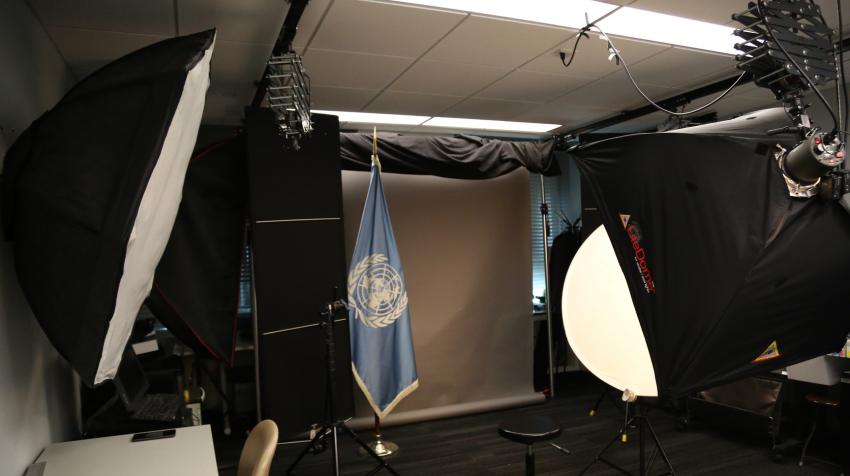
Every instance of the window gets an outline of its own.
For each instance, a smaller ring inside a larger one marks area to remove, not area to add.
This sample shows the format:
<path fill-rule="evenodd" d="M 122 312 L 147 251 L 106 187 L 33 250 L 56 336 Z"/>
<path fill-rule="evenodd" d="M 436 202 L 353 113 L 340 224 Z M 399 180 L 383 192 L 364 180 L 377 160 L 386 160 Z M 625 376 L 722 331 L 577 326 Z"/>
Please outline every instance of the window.
<path fill-rule="evenodd" d="M 244 246 L 240 271 L 239 297 L 238 306 L 238 315 L 249 315 L 252 313 L 251 272 L 251 247 L 247 244 Z"/>

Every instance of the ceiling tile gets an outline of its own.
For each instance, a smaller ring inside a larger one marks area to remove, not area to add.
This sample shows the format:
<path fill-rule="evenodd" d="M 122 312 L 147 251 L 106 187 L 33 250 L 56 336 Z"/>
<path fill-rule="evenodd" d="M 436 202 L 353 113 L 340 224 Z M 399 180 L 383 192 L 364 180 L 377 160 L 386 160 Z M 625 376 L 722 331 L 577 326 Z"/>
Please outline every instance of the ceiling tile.
<path fill-rule="evenodd" d="M 462 13 L 442 11 L 406 5 L 373 2 L 361 0 L 335 0 L 309 47 L 315 48 L 409 57 L 418 57 L 433 45 L 457 24 L 467 16 Z"/>
<path fill-rule="evenodd" d="M 397 91 L 385 91 L 368 105 L 364 110 L 368 112 L 387 113 L 430 116 L 439 115 L 444 111 L 464 99 L 464 97 L 412 93 Z"/>
<path fill-rule="evenodd" d="M 430 51 L 425 55 L 424 59 L 476 64 L 508 68 L 514 68 L 532 59 L 548 49 L 572 36 L 576 32 L 563 28 L 551 27 L 501 19 L 472 15 L 443 39 Z"/>
<path fill-rule="evenodd" d="M 822 13 L 827 24 L 831 28 L 837 32 L 839 28 L 837 9 L 837 1 L 822 1 L 817 3 L 821 6 Z M 844 34 L 850 33 L 850 5 L 844 2 L 842 10 L 843 30 Z"/>
<path fill-rule="evenodd" d="M 202 123 L 208 125 L 240 125 L 244 109 L 251 100 L 252 93 L 238 93 L 215 91 L 211 87 L 206 97 L 203 116 Z"/>
<path fill-rule="evenodd" d="M 540 103 L 519 101 L 508 101 L 495 99 L 469 98 L 445 111 L 440 116 L 453 117 L 498 120 L 509 120 L 540 105 Z"/>
<path fill-rule="evenodd" d="M 559 56 L 561 49 L 571 54 L 574 44 L 574 38 L 555 47 L 519 69 L 530 71 L 554 74 L 568 74 L 580 76 L 600 77 L 622 68 L 614 62 L 608 60 L 609 54 L 606 42 L 599 39 L 598 35 L 591 33 L 589 38 L 583 38 L 579 44 L 576 53 L 575 58 L 568 68 L 565 68 Z M 647 58 L 670 48 L 669 46 L 653 44 L 639 41 L 620 38 L 612 36 L 622 55 L 631 66 Z"/>
<path fill-rule="evenodd" d="M 538 106 L 513 118 L 516 121 L 546 123 L 554 123 L 575 126 L 588 123 L 607 117 L 611 116 L 617 112 L 612 110 L 589 107 L 573 106 L 566 106 L 562 104 L 545 104 L 547 105 Z"/>
<path fill-rule="evenodd" d="M 739 0 L 684 1 L 680 0 L 638 0 L 629 7 L 646 10 L 718 24 L 726 24 L 733 13 L 740 13 L 746 9 L 746 2 Z"/>
<path fill-rule="evenodd" d="M 425 60 L 420 60 L 397 80 L 388 89 L 400 91 L 457 96 L 468 96 L 482 89 L 508 73 L 510 69 L 498 68 L 458 63 L 450 63 Z"/>
<path fill-rule="evenodd" d="M 277 0 L 178 0 L 178 22 L 181 36 L 187 34 L 214 28 L 218 28 L 217 39 L 226 41 L 243 42 L 272 45 L 276 40 L 288 9 L 289 2 Z"/>
<path fill-rule="evenodd" d="M 626 133 L 649 132 L 654 132 L 658 130 L 658 126 L 665 123 L 671 116 L 661 111 L 653 113 L 636 118 L 632 120 L 618 123 L 612 126 L 592 131 L 595 133 Z"/>
<path fill-rule="evenodd" d="M 71 69 L 77 77 L 81 79 L 102 66 L 122 56 L 149 45 L 167 38 L 162 36 L 145 35 L 92 30 L 76 29 L 60 27 L 48 27 L 47 31 Z"/>
<path fill-rule="evenodd" d="M 313 86 L 311 89 L 311 108 L 314 109 L 343 111 L 359 111 L 373 98 L 381 91 L 373 89 L 364 89 L 344 88 L 321 86 Z"/>
<path fill-rule="evenodd" d="M 645 101 L 634 88 L 624 73 L 615 73 L 600 80 L 579 88 L 556 100 L 553 105 L 557 107 L 590 107 L 602 109 L 621 110 L 627 110 L 639 106 L 646 105 Z M 662 100 L 676 94 L 678 90 L 665 87 L 647 84 L 641 84 L 641 88 L 654 100 Z"/>
<path fill-rule="evenodd" d="M 320 24 L 328 8 L 334 0 L 312 0 L 308 2 L 306 7 L 298 24 L 296 35 L 293 41 L 294 48 L 299 52 L 303 52 L 304 48 L 316 31 Z"/>
<path fill-rule="evenodd" d="M 173 36 L 175 31 L 173 0 L 88 0 L 84 2 L 48 0 L 27 0 L 45 27 L 63 27 L 156 35 Z"/>
<path fill-rule="evenodd" d="M 651 84 L 682 89 L 692 89 L 722 79 L 737 75 L 741 72 L 735 68 L 736 63 L 732 56 L 697 51 L 674 47 L 636 64 L 628 64 L 635 80 L 641 84 Z"/>
<path fill-rule="evenodd" d="M 545 102 L 563 95 L 576 88 L 593 81 L 594 78 L 578 77 L 561 74 L 557 75 L 520 70 L 516 70 L 504 78 L 498 81 L 477 95 L 480 97 L 512 100 Z"/>
<path fill-rule="evenodd" d="M 767 108 L 774 107 L 781 105 L 775 100 L 751 97 L 743 95 L 738 95 L 725 98 L 711 107 L 711 110 L 717 113 L 719 119 L 723 120 L 729 118 L 730 116 Z"/>
<path fill-rule="evenodd" d="M 304 58 L 304 64 L 313 85 L 374 89 L 382 89 L 399 76 L 402 71 L 413 62 L 413 58 L 409 58 L 335 51 L 310 48 Z"/>
<path fill-rule="evenodd" d="M 220 85 L 228 87 L 234 86 L 244 89 L 254 90 L 253 83 L 261 79 L 265 68 L 265 64 L 271 52 L 271 46 L 255 44 L 221 41 L 217 40 L 215 45 L 211 62 L 211 89 Z"/>

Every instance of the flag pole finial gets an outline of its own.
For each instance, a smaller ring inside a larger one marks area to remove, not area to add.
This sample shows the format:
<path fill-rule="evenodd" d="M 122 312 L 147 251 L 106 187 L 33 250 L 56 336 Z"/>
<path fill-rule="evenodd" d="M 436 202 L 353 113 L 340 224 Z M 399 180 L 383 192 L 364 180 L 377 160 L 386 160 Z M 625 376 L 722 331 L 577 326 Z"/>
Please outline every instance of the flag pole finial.
<path fill-rule="evenodd" d="M 373 165 L 377 166 L 379 171 L 381 170 L 381 166 L 377 151 L 377 128 L 373 126 L 373 137 L 372 154 L 371 158 Z"/>

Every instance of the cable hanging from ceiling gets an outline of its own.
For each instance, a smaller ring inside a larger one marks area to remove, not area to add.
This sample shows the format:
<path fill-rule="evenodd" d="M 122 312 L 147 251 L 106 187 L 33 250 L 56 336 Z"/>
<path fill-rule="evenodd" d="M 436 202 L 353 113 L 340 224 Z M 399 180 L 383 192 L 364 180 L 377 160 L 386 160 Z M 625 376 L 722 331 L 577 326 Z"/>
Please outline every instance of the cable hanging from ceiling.
<path fill-rule="evenodd" d="M 600 34 L 600 38 L 606 41 L 609 54 L 608 60 L 614 60 L 616 64 L 622 66 L 629 80 L 635 89 L 642 97 L 646 101 L 654 107 L 672 116 L 688 116 L 705 110 L 713 105 L 722 99 L 743 80 L 747 73 L 743 72 L 738 77 L 730 86 L 717 97 L 708 103 L 693 110 L 677 112 L 663 107 L 647 95 L 637 83 L 627 63 L 611 38 L 596 24 L 588 22 L 586 26 L 579 30 L 571 53 L 569 61 L 566 61 L 566 52 L 560 52 L 561 60 L 565 67 L 569 67 L 575 57 L 579 43 L 582 38 L 589 38 L 587 32 L 593 29 L 597 30 Z"/>

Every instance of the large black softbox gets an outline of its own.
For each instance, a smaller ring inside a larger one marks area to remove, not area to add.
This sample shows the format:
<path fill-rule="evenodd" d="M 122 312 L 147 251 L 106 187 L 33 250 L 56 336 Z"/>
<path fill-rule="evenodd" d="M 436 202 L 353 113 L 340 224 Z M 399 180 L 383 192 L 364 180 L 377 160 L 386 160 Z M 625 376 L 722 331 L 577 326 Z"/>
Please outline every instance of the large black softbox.
<path fill-rule="evenodd" d="M 163 41 L 111 62 L 79 83 L 51 110 L 38 119 L 19 137 L 5 158 L 3 178 L 3 213 L 5 236 L 13 241 L 18 279 L 32 309 L 49 339 L 89 386 L 114 378 L 139 308 L 150 291 L 154 271 L 169 238 L 180 201 L 186 168 L 195 142 L 203 110 L 215 33 L 210 31 Z"/>
<path fill-rule="evenodd" d="M 850 278 L 850 217 L 835 201 L 791 198 L 773 154 L 779 138 L 764 133 L 769 127 L 755 115 L 730 123 L 668 133 L 639 134 L 606 140 L 577 149 L 571 154 L 591 187 L 629 291 L 649 353 L 659 394 L 678 396 L 741 377 L 774 369 L 838 350 L 850 330 L 850 295 L 840 289 Z M 596 329 L 602 334 L 616 329 Z"/>

